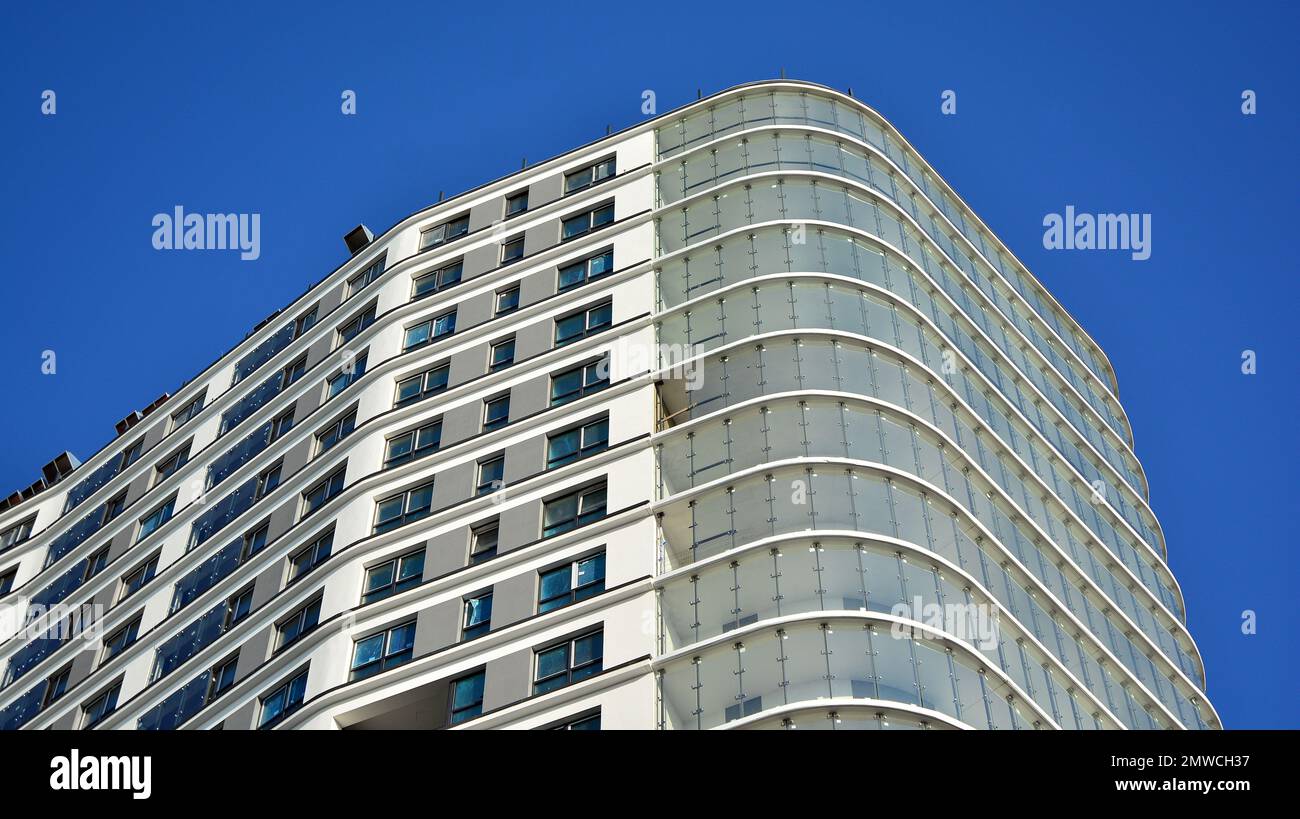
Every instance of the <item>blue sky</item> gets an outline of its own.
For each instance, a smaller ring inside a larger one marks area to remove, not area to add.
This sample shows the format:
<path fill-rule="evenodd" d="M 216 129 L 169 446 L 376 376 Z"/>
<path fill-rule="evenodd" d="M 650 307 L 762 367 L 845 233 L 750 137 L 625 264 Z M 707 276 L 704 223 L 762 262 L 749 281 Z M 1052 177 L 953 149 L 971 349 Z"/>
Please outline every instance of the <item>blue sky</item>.
<path fill-rule="evenodd" d="M 1300 109 L 1297 11 L 1282 4 L 1173 5 L 1094 2 L 1069 10 L 1026 4 L 746 4 L 733 10 L 707 3 L 494 5 L 252 4 L 68 5 L 58 11 L 14 5 L 0 34 L 0 157 L 6 194 L 0 204 L 6 252 L 0 364 L 8 391 L 0 416 L 10 433 L 0 454 L 0 492 L 24 487 L 62 449 L 87 458 L 113 437 L 113 422 L 188 379 L 346 258 L 341 235 L 360 221 L 379 231 L 424 205 L 603 135 L 639 121 L 642 90 L 655 90 L 660 112 L 738 83 L 785 74 L 853 92 L 892 121 L 1098 341 L 1114 364 L 1176 574 L 1188 601 L 1190 629 L 1205 656 L 1212 699 L 1228 727 L 1300 727 L 1297 697 L 1296 559 L 1296 236 Z M 150 219 L 180 204 L 192 212 L 260 212 L 262 258 L 241 262 L 236 253 L 155 252 Z M 1081 211 L 1151 213 L 1152 258 L 1138 263 L 1122 252 L 1044 250 L 1042 219 L 1069 205 Z M 357 91 L 358 114 L 347 118 L 338 110 L 343 89 Z M 1258 114 L 1241 114 L 1242 89 L 1257 92 Z M 957 92 L 957 115 L 940 114 L 943 90 Z M 57 114 L 40 115 L 44 89 L 57 92 Z M 42 350 L 57 353 L 57 375 L 41 374 Z M 1257 375 L 1239 371 L 1246 348 L 1257 353 Z M 1240 633 L 1246 609 L 1257 612 L 1258 634 Z"/>

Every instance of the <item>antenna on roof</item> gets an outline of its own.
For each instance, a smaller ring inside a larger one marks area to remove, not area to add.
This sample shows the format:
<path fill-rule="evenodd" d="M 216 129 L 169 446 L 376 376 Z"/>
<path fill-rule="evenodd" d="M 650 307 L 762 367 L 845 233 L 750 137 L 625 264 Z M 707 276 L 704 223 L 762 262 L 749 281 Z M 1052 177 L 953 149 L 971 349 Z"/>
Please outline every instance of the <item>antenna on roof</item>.
<path fill-rule="evenodd" d="M 606 136 L 610 136 L 612 132 L 612 128 L 610 124 L 606 124 Z"/>
<path fill-rule="evenodd" d="M 784 79 L 786 78 L 785 71 L 784 67 L 780 67 L 780 79 Z"/>
<path fill-rule="evenodd" d="M 701 89 L 697 87 L 697 100 L 702 98 L 702 91 Z"/>
<path fill-rule="evenodd" d="M 527 160 L 525 156 L 521 160 L 521 170 L 526 169 L 527 165 Z"/>
<path fill-rule="evenodd" d="M 847 90 L 847 92 L 848 96 L 853 97 L 853 90 L 851 86 L 849 86 Z"/>
<path fill-rule="evenodd" d="M 445 200 L 444 199 L 444 191 L 440 190 L 439 193 L 438 200 L 440 203 Z"/>

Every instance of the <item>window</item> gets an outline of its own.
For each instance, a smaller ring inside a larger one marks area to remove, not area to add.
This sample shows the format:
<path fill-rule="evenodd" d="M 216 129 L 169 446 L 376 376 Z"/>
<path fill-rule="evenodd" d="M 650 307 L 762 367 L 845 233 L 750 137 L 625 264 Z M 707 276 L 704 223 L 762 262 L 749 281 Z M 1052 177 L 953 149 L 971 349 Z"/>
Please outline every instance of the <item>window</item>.
<path fill-rule="evenodd" d="M 449 364 L 441 364 L 421 374 L 397 381 L 397 396 L 395 406 L 403 406 L 433 395 L 446 389 L 449 381 Z"/>
<path fill-rule="evenodd" d="M 614 204 L 611 202 L 563 219 L 561 225 L 561 241 L 567 241 L 580 236 L 614 221 Z"/>
<path fill-rule="evenodd" d="M 552 726 L 549 730 L 600 730 L 601 722 L 601 716 L 599 712 L 574 719 L 573 719 L 558 725 Z"/>
<path fill-rule="evenodd" d="M 609 359 L 602 359 L 558 374 L 552 377 L 551 406 L 558 406 L 602 390 L 609 386 Z"/>
<path fill-rule="evenodd" d="M 344 484 L 346 468 L 346 463 L 344 466 L 303 493 L 304 503 L 302 517 L 306 517 L 320 508 L 331 499 L 342 491 Z"/>
<path fill-rule="evenodd" d="M 158 485 L 173 474 L 188 461 L 192 442 L 187 443 L 155 466 L 154 486 Z"/>
<path fill-rule="evenodd" d="M 430 513 L 434 487 L 433 481 L 377 502 L 376 522 L 374 529 L 375 534 L 384 532 L 425 517 Z"/>
<path fill-rule="evenodd" d="M 299 338 L 309 329 L 314 326 L 317 320 L 319 304 L 313 306 L 310 310 L 300 316 L 295 322 L 294 339 Z"/>
<path fill-rule="evenodd" d="M 269 523 L 264 523 L 244 535 L 240 555 L 240 564 L 261 551 L 266 546 L 269 530 Z"/>
<path fill-rule="evenodd" d="M 155 576 L 160 555 L 156 554 L 147 561 L 123 577 L 123 588 L 121 599 L 124 600 L 138 591 Z"/>
<path fill-rule="evenodd" d="M 8 571 L 0 573 L 0 596 L 8 593 L 12 590 L 16 580 L 17 570 L 16 567 Z"/>
<path fill-rule="evenodd" d="M 485 675 L 483 671 L 479 671 L 455 680 L 451 683 L 450 710 L 449 720 L 451 725 L 456 725 L 482 714 L 483 695 Z"/>
<path fill-rule="evenodd" d="M 616 168 L 616 159 L 611 157 L 566 174 L 564 181 L 564 191 L 565 195 L 590 187 L 614 176 Z"/>
<path fill-rule="evenodd" d="M 541 694 L 561 688 L 599 673 L 602 669 L 603 647 L 603 632 L 597 631 L 536 652 L 536 670 L 534 682 L 534 693 Z"/>
<path fill-rule="evenodd" d="M 463 269 L 463 260 L 458 260 L 431 271 L 418 276 L 413 279 L 412 299 L 420 298 L 443 290 L 461 281 Z"/>
<path fill-rule="evenodd" d="M 285 388 L 294 383 L 306 373 L 306 356 L 304 356 L 286 367 L 283 372 L 281 389 Z"/>
<path fill-rule="evenodd" d="M 544 503 L 543 514 L 543 537 L 548 537 L 569 531 L 604 517 L 606 510 L 606 487 L 602 485 L 574 492 Z"/>
<path fill-rule="evenodd" d="M 145 517 L 140 520 L 140 526 L 136 542 L 141 541 L 172 517 L 176 497 L 172 497 Z"/>
<path fill-rule="evenodd" d="M 612 324 L 612 302 L 607 301 L 555 320 L 555 346 L 561 346 L 609 328 Z"/>
<path fill-rule="evenodd" d="M 383 253 L 370 265 L 362 271 L 348 280 L 347 291 L 347 297 L 350 298 L 372 283 L 382 275 L 386 260 L 386 253 Z"/>
<path fill-rule="evenodd" d="M 341 418 L 316 434 L 317 454 L 324 454 L 337 443 L 347 437 L 355 429 L 356 413 L 355 409 L 346 414 Z"/>
<path fill-rule="evenodd" d="M 368 350 L 363 352 L 352 360 L 350 366 L 345 366 L 342 371 L 331 378 L 328 383 L 328 397 L 333 398 L 365 374 L 367 363 Z"/>
<path fill-rule="evenodd" d="M 602 253 L 560 268 L 558 274 L 558 290 L 562 291 L 570 289 L 599 278 L 610 273 L 613 269 L 613 250 L 608 250 Z"/>
<path fill-rule="evenodd" d="M 87 558 L 85 569 L 83 582 L 97 575 L 105 569 L 109 561 L 110 547 L 104 546 Z"/>
<path fill-rule="evenodd" d="M 497 292 L 496 297 L 495 315 L 499 316 L 514 311 L 519 307 L 520 293 L 520 287 L 517 285 L 510 288 Z"/>
<path fill-rule="evenodd" d="M 508 393 L 491 399 L 486 399 L 484 403 L 484 415 L 483 428 L 485 432 L 491 431 L 502 428 L 509 423 L 510 397 Z"/>
<path fill-rule="evenodd" d="M 528 210 L 528 190 L 526 189 L 505 197 L 505 217 L 510 217 Z"/>
<path fill-rule="evenodd" d="M 384 465 L 385 469 L 405 463 L 435 452 L 439 448 L 442 428 L 442 420 L 438 419 L 417 429 L 406 432 L 388 439 Z"/>
<path fill-rule="evenodd" d="M 137 618 L 104 640 L 104 650 L 101 660 L 101 664 L 119 654 L 135 642 L 138 636 L 141 618 Z"/>
<path fill-rule="evenodd" d="M 414 349 L 450 335 L 455 332 L 456 318 L 456 312 L 454 310 L 406 329 L 404 341 L 404 352 Z"/>
<path fill-rule="evenodd" d="M 424 231 L 421 233 L 420 249 L 423 250 L 438 246 L 468 234 L 469 230 L 469 215 L 465 214 Z"/>
<path fill-rule="evenodd" d="M 303 576 L 330 556 L 332 547 L 333 529 L 316 538 L 313 542 L 290 557 L 289 583 L 291 583 Z"/>
<path fill-rule="evenodd" d="M 494 372 L 505 368 L 514 363 L 515 347 L 515 338 L 513 337 L 492 344 L 490 351 L 489 371 Z"/>
<path fill-rule="evenodd" d="M 210 703 L 232 686 L 236 680 L 238 661 L 238 653 L 236 655 L 218 664 L 212 669 L 204 702 Z"/>
<path fill-rule="evenodd" d="M 36 517 L 36 515 L 24 520 L 0 533 L 0 552 L 7 549 L 30 538 Z"/>
<path fill-rule="evenodd" d="M 71 669 L 70 665 L 48 678 L 45 692 L 42 703 L 42 708 L 47 707 L 63 696 L 69 686 Z"/>
<path fill-rule="evenodd" d="M 248 588 L 227 599 L 226 611 L 223 621 L 223 631 L 227 631 L 250 613 L 253 593 L 253 588 Z"/>
<path fill-rule="evenodd" d="M 106 690 L 83 705 L 83 728 L 91 728 L 113 713 L 116 708 L 121 686 L 120 680 Z"/>
<path fill-rule="evenodd" d="M 496 491 L 504 485 L 504 454 L 500 454 L 479 462 L 477 494 L 482 495 Z"/>
<path fill-rule="evenodd" d="M 499 520 L 495 519 L 487 523 L 477 526 L 471 530 L 470 564 L 474 565 L 494 557 L 497 553 L 499 537 Z"/>
<path fill-rule="evenodd" d="M 294 423 L 294 418 L 295 408 L 291 407 L 273 420 L 270 435 L 270 441 L 274 441 L 280 438 L 291 429 Z"/>
<path fill-rule="evenodd" d="M 105 503 L 104 510 L 103 525 L 106 525 L 122 513 L 125 509 L 127 493 L 125 489 L 123 492 Z"/>
<path fill-rule="evenodd" d="M 288 618 L 277 624 L 277 650 L 283 649 L 314 628 L 318 625 L 321 606 L 321 598 L 317 599 L 298 610 Z"/>
<path fill-rule="evenodd" d="M 263 471 L 258 475 L 254 493 L 254 499 L 259 500 L 263 498 L 277 487 L 281 478 L 281 464 L 277 463 Z"/>
<path fill-rule="evenodd" d="M 468 641 L 488 633 L 490 626 L 492 603 L 492 590 L 464 599 L 464 614 L 462 628 L 462 641 Z"/>
<path fill-rule="evenodd" d="M 362 604 L 368 604 L 416 586 L 422 582 L 426 552 L 422 549 L 367 569 L 365 588 L 362 598 Z"/>
<path fill-rule="evenodd" d="M 605 587 L 605 554 L 601 552 L 540 573 L 539 582 L 538 614 L 545 613 L 602 593 Z"/>
<path fill-rule="evenodd" d="M 506 264 L 524 257 L 524 236 L 520 235 L 512 238 L 504 242 L 501 247 L 501 264 Z"/>
<path fill-rule="evenodd" d="M 374 323 L 376 316 L 376 303 L 371 303 L 370 305 L 350 320 L 338 328 L 338 342 L 335 348 L 342 347 Z"/>
<path fill-rule="evenodd" d="M 548 469 L 568 464 L 605 450 L 608 444 L 608 417 L 548 436 L 547 464 Z"/>
<path fill-rule="evenodd" d="M 411 621 L 355 642 L 350 678 L 354 681 L 367 678 L 383 671 L 405 664 L 412 660 L 416 622 Z"/>
<path fill-rule="evenodd" d="M 288 681 L 261 698 L 261 715 L 258 728 L 266 728 L 272 726 L 300 707 L 304 703 L 308 669 L 304 669 Z"/>
<path fill-rule="evenodd" d="M 143 439 L 139 439 L 122 452 L 120 466 L 118 470 L 119 473 L 127 468 L 135 462 L 141 456 L 143 449 Z"/>
<path fill-rule="evenodd" d="M 206 390 L 171 416 L 171 423 L 173 431 L 179 428 L 199 414 L 203 407 L 205 398 Z"/>

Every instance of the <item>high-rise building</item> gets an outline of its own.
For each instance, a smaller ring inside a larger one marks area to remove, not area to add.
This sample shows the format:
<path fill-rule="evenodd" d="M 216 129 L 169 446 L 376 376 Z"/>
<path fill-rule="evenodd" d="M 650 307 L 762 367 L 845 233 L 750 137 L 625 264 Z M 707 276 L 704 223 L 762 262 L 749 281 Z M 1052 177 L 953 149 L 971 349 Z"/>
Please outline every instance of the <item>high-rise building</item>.
<path fill-rule="evenodd" d="M 0 512 L 0 593 L 12 620 L 37 624 L 0 644 L 0 725 L 7 728 L 605 728 L 1221 728 L 1204 694 L 1205 679 L 1110 365 L 1100 349 L 890 124 L 850 96 L 810 83 L 775 81 L 735 87 L 414 213 L 375 238 L 362 227 L 347 236 L 352 257 L 170 396 L 118 423 L 119 437 L 83 464 L 62 456 Z"/>

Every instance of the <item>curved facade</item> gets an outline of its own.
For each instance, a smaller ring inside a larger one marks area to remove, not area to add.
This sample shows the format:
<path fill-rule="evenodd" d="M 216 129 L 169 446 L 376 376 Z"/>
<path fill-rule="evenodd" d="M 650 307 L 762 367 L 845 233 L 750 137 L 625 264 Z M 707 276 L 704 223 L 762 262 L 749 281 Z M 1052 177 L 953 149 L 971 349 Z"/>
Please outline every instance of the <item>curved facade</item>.
<path fill-rule="evenodd" d="M 174 728 L 1146 729 L 1222 727 L 1204 694 L 1205 678 L 1109 363 L 1099 349 L 888 123 L 857 101 L 823 87 L 781 80 L 734 88 L 414 214 L 384 233 L 62 481 L 0 513 L 8 609 L 35 623 L 1 644 L 0 727 Z"/>

